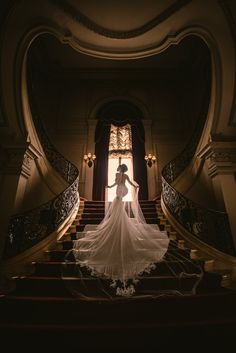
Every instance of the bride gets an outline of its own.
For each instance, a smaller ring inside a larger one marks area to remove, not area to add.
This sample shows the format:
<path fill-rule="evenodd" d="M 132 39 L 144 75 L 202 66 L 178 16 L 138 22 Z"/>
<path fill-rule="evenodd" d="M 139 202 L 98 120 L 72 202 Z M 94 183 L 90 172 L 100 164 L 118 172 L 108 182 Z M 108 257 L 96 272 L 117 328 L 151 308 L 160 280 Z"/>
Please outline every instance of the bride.
<path fill-rule="evenodd" d="M 80 266 L 84 266 L 91 270 L 91 274 L 103 278 L 107 278 L 112 280 L 111 286 L 116 288 L 116 295 L 132 295 L 135 291 L 134 285 L 140 275 L 144 272 L 148 272 L 156 266 L 155 264 L 162 260 L 167 250 L 169 244 L 169 240 L 166 232 L 161 232 L 156 224 L 147 224 L 144 217 L 138 202 L 138 191 L 139 187 L 137 183 L 131 181 L 126 173 L 128 169 L 124 163 L 118 166 L 114 184 L 107 187 L 110 188 L 116 186 L 116 196 L 105 212 L 105 217 L 99 225 L 87 225 L 83 232 L 79 233 L 78 239 L 74 242 L 73 253 L 76 261 Z M 132 185 L 132 196 L 133 200 L 128 208 L 129 203 L 125 203 L 122 199 L 128 192 L 126 182 Z"/>

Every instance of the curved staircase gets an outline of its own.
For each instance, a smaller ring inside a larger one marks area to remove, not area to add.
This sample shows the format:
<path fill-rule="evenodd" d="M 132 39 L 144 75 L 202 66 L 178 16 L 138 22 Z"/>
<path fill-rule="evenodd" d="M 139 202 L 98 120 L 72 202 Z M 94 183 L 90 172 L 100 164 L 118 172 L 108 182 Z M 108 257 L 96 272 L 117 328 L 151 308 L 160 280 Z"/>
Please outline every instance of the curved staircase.
<path fill-rule="evenodd" d="M 29 275 L 14 277 L 14 289 L 10 292 L 1 295 L 0 306 L 1 313 L 0 327 L 9 345 L 21 340 L 37 340 L 37 347 L 51 344 L 53 348 L 63 347 L 81 348 L 83 352 L 117 352 L 123 349 L 124 339 L 126 351 L 150 351 L 173 344 L 183 334 L 193 339 L 197 338 L 197 343 L 210 339 L 217 334 L 218 345 L 222 343 L 225 347 L 231 343 L 236 325 L 236 292 L 222 286 L 227 282 L 227 273 L 215 272 L 211 259 L 201 257 L 195 250 L 190 248 L 168 223 L 161 209 L 160 201 L 140 201 L 140 205 L 148 223 L 158 223 L 161 230 L 166 230 L 170 238 L 169 248 L 163 261 L 150 273 L 141 276 L 136 288 L 136 293 L 132 298 L 117 297 L 108 280 L 94 278 L 88 271 L 82 270 L 80 277 L 74 275 L 76 267 L 72 259 L 67 263 L 65 272 L 65 256 L 80 232 L 86 224 L 98 224 L 104 216 L 104 202 L 82 201 L 75 221 L 62 238 L 58 240 L 50 250 L 44 252 L 40 261 L 29 264 Z M 16 341 L 9 341 L 9 336 L 16 337 Z"/>

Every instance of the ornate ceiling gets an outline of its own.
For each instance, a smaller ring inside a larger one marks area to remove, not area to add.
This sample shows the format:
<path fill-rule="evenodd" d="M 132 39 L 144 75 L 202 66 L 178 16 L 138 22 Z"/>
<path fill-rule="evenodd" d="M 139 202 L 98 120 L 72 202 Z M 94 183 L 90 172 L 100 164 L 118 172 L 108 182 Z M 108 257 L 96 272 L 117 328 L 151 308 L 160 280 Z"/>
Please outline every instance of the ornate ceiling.
<path fill-rule="evenodd" d="M 206 55 L 207 49 L 202 40 L 197 37 L 192 36 L 185 39 L 177 45 L 174 45 L 170 47 L 165 51 L 159 54 L 140 59 L 132 60 L 116 60 L 102 59 L 86 55 L 78 52 L 68 45 L 62 43 L 51 35 L 43 35 L 37 39 L 33 45 L 32 50 L 34 53 L 34 57 L 37 62 L 38 67 L 43 65 L 47 71 L 54 72 L 62 72 L 87 71 L 88 75 L 91 70 L 95 71 L 114 70 L 129 70 L 133 71 L 137 70 L 142 71 L 152 71 L 151 75 L 155 75 L 154 71 L 181 70 L 191 70 L 204 55 Z"/>
<path fill-rule="evenodd" d="M 164 21 L 192 0 L 167 0 L 163 1 L 149 0 L 133 0 L 119 1 L 99 0 L 99 3 L 95 0 L 86 1 L 86 0 L 79 1 L 75 0 L 49 0 L 53 3 L 72 19 L 81 24 L 88 29 L 98 34 L 108 38 L 125 39 L 133 38 L 143 34 Z"/>

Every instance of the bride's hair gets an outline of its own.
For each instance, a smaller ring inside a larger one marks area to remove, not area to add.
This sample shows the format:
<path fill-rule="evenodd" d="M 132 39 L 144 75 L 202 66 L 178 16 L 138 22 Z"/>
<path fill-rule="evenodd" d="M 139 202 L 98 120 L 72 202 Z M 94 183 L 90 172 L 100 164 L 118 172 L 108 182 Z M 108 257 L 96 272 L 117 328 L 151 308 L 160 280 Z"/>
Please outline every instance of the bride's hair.
<path fill-rule="evenodd" d="M 120 172 L 125 173 L 128 169 L 128 168 L 126 164 L 122 164 L 118 166 L 117 171 L 122 171 Z"/>

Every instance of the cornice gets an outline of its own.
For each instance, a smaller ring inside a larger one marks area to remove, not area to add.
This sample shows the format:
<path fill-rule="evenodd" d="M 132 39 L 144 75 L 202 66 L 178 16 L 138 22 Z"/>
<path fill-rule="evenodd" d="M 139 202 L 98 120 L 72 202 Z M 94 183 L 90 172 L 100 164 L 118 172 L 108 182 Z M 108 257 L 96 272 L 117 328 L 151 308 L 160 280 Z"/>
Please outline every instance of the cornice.
<path fill-rule="evenodd" d="M 199 152 L 198 157 L 209 161 L 208 170 L 210 178 L 218 174 L 230 174 L 235 173 L 236 169 L 236 142 L 228 142 L 224 141 L 222 142 L 210 142 Z"/>
<path fill-rule="evenodd" d="M 236 153 L 236 141 L 212 141 L 214 142 L 210 142 L 202 148 L 202 150 L 198 152 L 198 157 L 206 159 L 210 158 L 212 159 L 214 155 L 214 159 L 217 155 L 220 159 L 220 156 L 225 156 L 224 159 L 225 159 L 227 154 L 227 160 L 228 160 L 230 155 L 235 157 Z"/>
<path fill-rule="evenodd" d="M 6 163 L 3 169 L 3 173 L 6 174 L 17 174 L 21 173 L 26 177 L 28 178 L 30 174 L 30 170 L 31 166 L 33 160 L 38 159 L 42 156 L 41 152 L 30 143 L 26 144 L 10 144 L 2 147 L 6 154 Z"/>
<path fill-rule="evenodd" d="M 108 38 L 117 39 L 128 39 L 136 37 L 141 35 L 149 31 L 163 22 L 172 15 L 193 0 L 177 0 L 158 15 L 143 25 L 137 28 L 127 31 L 115 31 L 104 27 L 99 25 L 85 15 L 80 11 L 76 9 L 70 4 L 62 0 L 48 0 L 54 4 L 62 10 L 66 15 L 71 17 L 71 19 L 79 23 L 88 29 L 95 33 Z"/>
<path fill-rule="evenodd" d="M 42 156 L 41 152 L 37 149 L 30 143 L 28 146 L 23 158 L 23 162 L 22 166 L 21 173 L 25 178 L 29 178 L 31 174 L 31 171 L 32 161 L 41 157 Z"/>
<path fill-rule="evenodd" d="M 2 172 L 5 174 L 16 175 L 21 173 L 22 169 L 22 165 L 24 158 L 27 146 L 25 145 L 10 145 L 4 148 L 6 152 L 7 160 Z"/>

